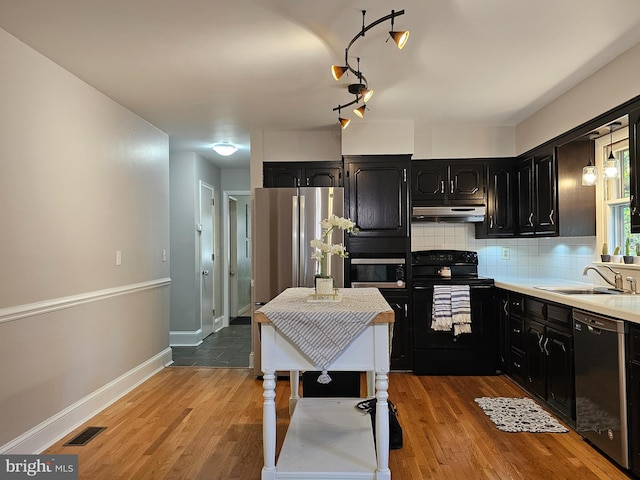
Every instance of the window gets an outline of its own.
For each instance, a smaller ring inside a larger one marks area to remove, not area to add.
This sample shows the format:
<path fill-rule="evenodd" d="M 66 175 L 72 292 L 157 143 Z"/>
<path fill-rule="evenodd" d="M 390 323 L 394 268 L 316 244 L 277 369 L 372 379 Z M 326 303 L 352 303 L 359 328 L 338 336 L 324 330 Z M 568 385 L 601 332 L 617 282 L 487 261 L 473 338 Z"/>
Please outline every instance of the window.
<path fill-rule="evenodd" d="M 608 242 L 610 254 L 617 245 L 621 248 L 620 254 L 624 255 L 626 242 L 629 241 L 630 255 L 635 255 L 637 246 L 640 250 L 640 234 L 630 234 L 631 221 L 629 204 L 630 186 L 628 132 L 627 127 L 623 127 L 609 135 L 604 136 L 596 141 L 596 161 L 600 172 L 604 172 L 604 163 L 612 150 L 616 159 L 618 174 L 616 178 L 606 178 L 602 175 L 596 191 L 596 198 L 603 199 L 598 218 L 599 227 L 598 231 L 599 243 Z"/>

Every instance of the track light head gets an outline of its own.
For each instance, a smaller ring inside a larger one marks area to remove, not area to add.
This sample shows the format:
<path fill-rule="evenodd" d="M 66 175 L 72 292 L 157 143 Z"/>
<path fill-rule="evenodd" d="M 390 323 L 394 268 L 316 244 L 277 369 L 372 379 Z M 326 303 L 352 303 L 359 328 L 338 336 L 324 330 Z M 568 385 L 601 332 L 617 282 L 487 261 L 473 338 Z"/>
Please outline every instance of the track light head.
<path fill-rule="evenodd" d="M 410 33 L 409 31 L 390 31 L 389 34 L 396 44 L 398 48 L 399 49 L 403 49 L 407 42 L 409 37 Z"/>
<path fill-rule="evenodd" d="M 344 73 L 348 71 L 348 67 L 346 66 L 342 66 L 332 65 L 331 70 L 333 78 L 337 81 L 344 75 Z"/>
<path fill-rule="evenodd" d="M 342 129 L 346 129 L 349 124 L 351 120 L 345 118 L 339 117 L 338 120 L 342 128 Z"/>
<path fill-rule="evenodd" d="M 354 114 L 360 118 L 364 118 L 365 113 L 366 109 L 366 105 L 362 105 L 362 106 L 353 110 Z"/>

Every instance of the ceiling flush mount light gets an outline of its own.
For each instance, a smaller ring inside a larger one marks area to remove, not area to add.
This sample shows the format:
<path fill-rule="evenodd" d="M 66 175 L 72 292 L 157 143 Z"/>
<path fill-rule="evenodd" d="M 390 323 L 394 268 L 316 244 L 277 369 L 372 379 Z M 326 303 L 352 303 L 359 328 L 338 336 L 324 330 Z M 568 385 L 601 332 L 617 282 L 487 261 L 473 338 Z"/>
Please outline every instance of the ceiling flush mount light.
<path fill-rule="evenodd" d="M 582 186 L 595 186 L 597 183 L 598 174 L 598 170 L 596 166 L 592 163 L 592 158 L 589 158 L 588 164 L 583 168 L 582 173 Z M 592 146 L 593 147 L 589 149 L 590 153 L 594 151 L 593 144 L 593 140 L 598 137 L 598 132 L 593 132 L 589 134 L 589 141 Z"/>
<path fill-rule="evenodd" d="M 399 49 L 402 49 L 405 45 L 409 36 L 409 31 L 394 31 L 394 19 L 399 16 L 404 14 L 404 10 L 396 12 L 393 9 L 390 14 L 380 18 L 370 24 L 365 26 L 365 17 L 366 11 L 362 9 L 362 26 L 361 30 L 350 42 L 345 50 L 345 66 L 332 65 L 331 69 L 332 75 L 335 80 L 339 80 L 345 73 L 352 72 L 358 79 L 358 83 L 348 85 L 348 92 L 355 95 L 355 99 L 350 102 L 339 105 L 332 110 L 340 112 L 341 109 L 359 103 L 361 99 L 365 103 L 370 100 L 373 94 L 373 90 L 369 88 L 367 80 L 360 70 L 360 58 L 358 58 L 358 68 L 356 71 L 349 63 L 349 51 L 351 47 L 360 37 L 364 37 L 367 31 L 385 21 L 391 20 L 391 31 L 389 31 L 390 38 L 394 40 Z M 362 119 L 366 108 L 364 105 L 354 109 L 354 113 Z"/>
<path fill-rule="evenodd" d="M 618 177 L 617 161 L 613 153 L 613 149 L 612 132 L 622 126 L 621 122 L 614 122 L 609 125 L 610 133 L 610 139 L 609 154 L 607 159 L 604 164 L 604 177 L 609 179 L 613 179 Z"/>
<path fill-rule="evenodd" d="M 235 145 L 227 143 L 221 143 L 213 145 L 212 149 L 217 153 L 220 155 L 225 156 L 229 156 L 233 154 L 238 151 L 238 149 Z"/>

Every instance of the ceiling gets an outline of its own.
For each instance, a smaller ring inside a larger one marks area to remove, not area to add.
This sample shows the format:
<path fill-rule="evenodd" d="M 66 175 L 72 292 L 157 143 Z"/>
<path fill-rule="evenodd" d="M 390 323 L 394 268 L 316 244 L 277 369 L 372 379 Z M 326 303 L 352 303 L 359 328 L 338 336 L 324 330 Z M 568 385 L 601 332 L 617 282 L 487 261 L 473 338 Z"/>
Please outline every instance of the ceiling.
<path fill-rule="evenodd" d="M 353 75 L 336 83 L 330 75 L 330 64 L 343 64 L 345 48 L 362 27 L 362 9 L 366 10 L 365 25 L 402 8 L 406 13 L 395 19 L 396 30 L 411 30 L 410 42 L 400 51 L 388 37 L 388 21 L 370 30 L 350 48 L 350 63 L 355 67 L 359 56 L 361 69 L 375 93 L 364 120 L 356 119 L 349 108 L 341 114 L 360 122 L 411 120 L 424 125 L 514 126 L 640 41 L 640 7 L 637 0 L 227 0 L 0 0 L 0 27 L 167 133 L 172 151 L 194 151 L 223 168 L 248 167 L 251 130 L 306 130 L 338 128 L 336 106 L 353 100 L 346 87 L 356 80 Z M 231 142 L 239 145 L 241 151 L 230 157 L 221 157 L 211 150 L 212 143 Z"/>

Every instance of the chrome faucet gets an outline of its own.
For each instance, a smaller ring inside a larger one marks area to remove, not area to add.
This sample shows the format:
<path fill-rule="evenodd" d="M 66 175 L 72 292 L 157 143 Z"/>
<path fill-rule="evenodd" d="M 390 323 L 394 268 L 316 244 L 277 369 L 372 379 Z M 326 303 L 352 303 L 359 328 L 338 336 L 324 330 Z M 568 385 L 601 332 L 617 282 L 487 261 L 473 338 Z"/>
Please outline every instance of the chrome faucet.
<path fill-rule="evenodd" d="M 634 277 L 630 276 L 627 276 L 626 279 L 630 284 L 630 290 L 631 294 L 637 294 L 637 283 Z"/>
<path fill-rule="evenodd" d="M 616 271 L 608 265 L 601 265 L 607 268 L 614 274 L 614 282 L 605 277 L 596 267 L 590 266 L 585 267 L 583 271 L 583 276 L 586 276 L 589 270 L 592 270 L 599 274 L 602 279 L 619 291 L 624 291 L 623 280 L 621 273 Z"/>

